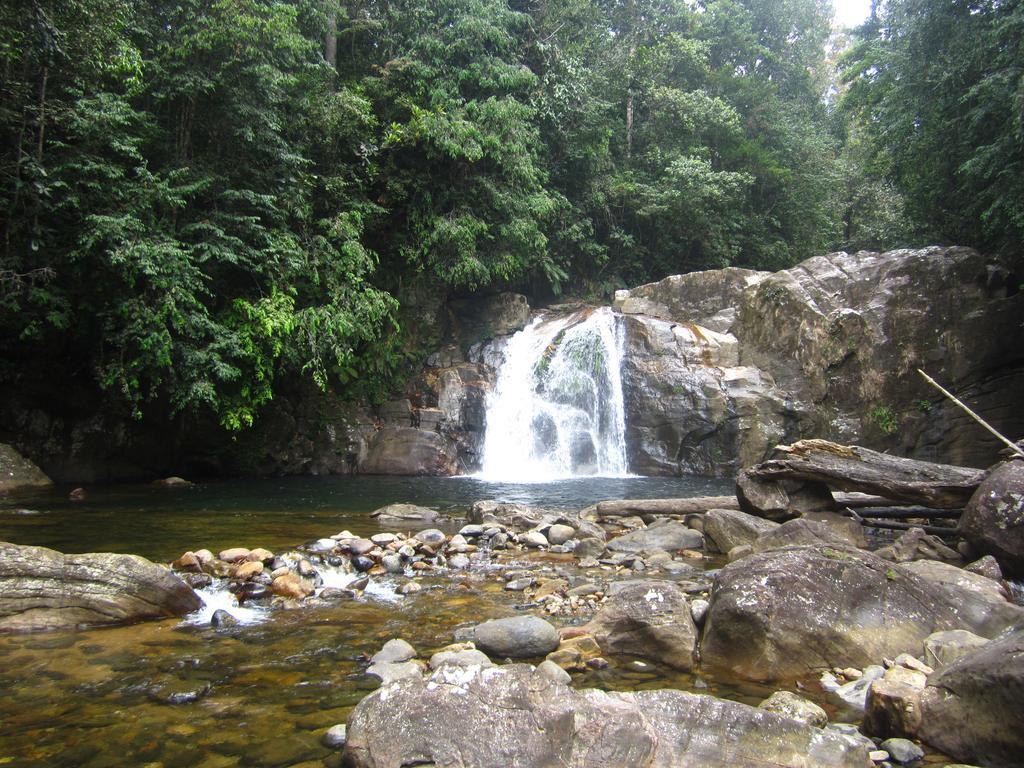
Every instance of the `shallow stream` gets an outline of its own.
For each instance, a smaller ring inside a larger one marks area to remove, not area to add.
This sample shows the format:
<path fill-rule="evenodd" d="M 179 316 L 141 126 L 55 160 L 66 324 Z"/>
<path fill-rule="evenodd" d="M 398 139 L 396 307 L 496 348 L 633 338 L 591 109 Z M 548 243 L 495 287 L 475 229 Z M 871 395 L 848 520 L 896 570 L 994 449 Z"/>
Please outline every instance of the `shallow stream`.
<path fill-rule="evenodd" d="M 458 628 L 521 610 L 522 594 L 507 592 L 495 573 L 482 569 L 422 581 L 423 592 L 405 597 L 394 596 L 385 577 L 361 599 L 292 610 L 272 610 L 241 617 L 250 623 L 215 631 L 202 616 L 86 631 L 0 637 L 0 766 L 150 766 L 154 768 L 337 765 L 338 755 L 319 742 L 326 728 L 345 721 L 353 706 L 378 684 L 364 674 L 366 658 L 394 636 L 408 639 L 424 656 L 452 642 Z M 487 483 L 473 479 L 378 478 L 356 477 L 221 482 L 176 489 L 121 487 L 90 489 L 88 501 L 74 504 L 57 495 L 9 500 L 0 505 L 0 540 L 48 546 L 67 552 L 109 551 L 138 553 L 165 562 L 189 549 L 263 546 L 276 551 L 346 529 L 365 536 L 385 530 L 367 515 L 384 504 L 401 501 L 423 504 L 455 516 L 466 513 L 473 500 L 486 498 L 577 509 L 601 499 L 709 495 L 729 492 L 729 484 L 709 479 L 588 478 L 533 486 Z M 635 660 L 616 658 L 610 668 L 573 674 L 573 686 L 628 690 L 670 687 L 706 692 L 755 704 L 773 690 L 684 674 Z M 534 555 L 525 565 L 538 573 L 570 567 L 571 556 Z"/>

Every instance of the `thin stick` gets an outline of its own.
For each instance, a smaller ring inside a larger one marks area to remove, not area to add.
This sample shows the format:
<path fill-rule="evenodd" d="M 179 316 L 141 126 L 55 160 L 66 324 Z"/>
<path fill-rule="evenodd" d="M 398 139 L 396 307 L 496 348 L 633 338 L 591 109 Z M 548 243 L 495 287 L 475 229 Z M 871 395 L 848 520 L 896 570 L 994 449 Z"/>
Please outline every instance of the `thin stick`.
<path fill-rule="evenodd" d="M 938 383 L 921 369 L 917 369 L 924 379 L 935 387 L 963 410 L 974 420 L 999 440 L 1009 447 L 1020 456 L 1024 457 L 1024 449 L 1011 441 L 999 433 L 966 405 Z"/>
<path fill-rule="evenodd" d="M 935 509 L 919 507 L 909 508 L 861 508 L 858 515 L 864 518 L 887 519 L 913 518 L 932 519 L 949 519 L 961 517 L 964 509 Z"/>

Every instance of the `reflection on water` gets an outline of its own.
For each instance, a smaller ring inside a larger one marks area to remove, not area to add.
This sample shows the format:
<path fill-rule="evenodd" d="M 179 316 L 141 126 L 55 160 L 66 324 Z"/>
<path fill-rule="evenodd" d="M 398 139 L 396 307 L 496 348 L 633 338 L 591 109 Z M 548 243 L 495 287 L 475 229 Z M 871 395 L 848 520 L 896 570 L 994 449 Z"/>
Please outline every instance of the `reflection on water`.
<path fill-rule="evenodd" d="M 146 486 L 115 486 L 90 489 L 87 502 L 69 502 L 64 494 L 0 500 L 0 540 L 50 547 L 65 552 L 107 551 L 133 553 L 159 560 L 171 560 L 188 549 L 208 548 L 215 552 L 231 546 L 262 547 L 275 550 L 348 529 L 360 535 L 382 530 L 367 514 L 386 504 L 401 502 L 419 504 L 452 514 L 464 515 L 476 499 L 491 499 L 542 506 L 578 509 L 603 499 L 652 498 L 716 495 L 733 491 L 730 482 L 706 478 L 584 478 L 537 484 L 489 483 L 473 477 L 449 478 L 361 477 L 303 477 L 204 483 L 185 488 L 157 488 Z"/>
<path fill-rule="evenodd" d="M 364 676 L 365 658 L 394 636 L 407 638 L 424 656 L 452 642 L 456 629 L 485 619 L 517 613 L 521 595 L 507 592 L 496 575 L 483 571 L 435 580 L 424 579 L 422 593 L 398 599 L 388 578 L 375 579 L 363 598 L 296 610 L 239 608 L 225 590 L 206 591 L 207 609 L 184 619 L 89 631 L 0 637 L 0 766 L 160 766 L 164 768 L 250 766 L 334 765 L 337 756 L 319 743 L 324 730 L 346 720 L 351 708 L 377 684 Z M 390 502 L 413 502 L 458 514 L 467 511 L 474 499 L 489 498 L 555 507 L 580 507 L 605 498 L 687 496 L 724 493 L 729 485 L 711 479 L 591 479 L 530 486 L 485 483 L 477 479 L 343 478 L 299 478 L 278 480 L 211 483 L 183 489 L 120 487 L 90 489 L 90 501 L 74 505 L 59 495 L 6 501 L 0 508 L 0 539 L 70 551 L 123 551 L 165 560 L 196 547 L 263 546 L 276 550 L 346 529 L 365 534 L 382 530 L 366 513 Z M 766 688 L 722 685 L 653 665 L 635 669 L 626 662 L 574 676 L 574 686 L 627 690 L 668 687 L 703 690 L 755 703 L 770 692 Z M 225 630 L 210 629 L 209 618 L 217 607 L 227 608 L 244 624 Z M 324 569 L 324 586 L 337 586 L 352 575 Z M 554 565 L 531 561 L 526 565 L 540 574 Z"/>

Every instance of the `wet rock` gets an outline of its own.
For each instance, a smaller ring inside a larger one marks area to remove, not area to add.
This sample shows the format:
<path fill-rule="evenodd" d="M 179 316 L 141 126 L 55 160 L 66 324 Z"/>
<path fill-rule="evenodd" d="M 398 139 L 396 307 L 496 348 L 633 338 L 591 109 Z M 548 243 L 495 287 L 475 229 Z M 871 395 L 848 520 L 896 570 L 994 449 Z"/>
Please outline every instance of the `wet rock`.
<path fill-rule="evenodd" d="M 295 573 L 288 573 L 283 575 L 276 577 L 270 585 L 270 591 L 276 595 L 286 598 L 299 600 L 312 594 L 314 590 L 312 586 Z"/>
<path fill-rule="evenodd" d="M 413 646 L 403 639 L 398 638 L 387 641 L 381 649 L 371 657 L 371 663 L 394 663 L 405 662 L 415 658 L 418 654 Z"/>
<path fill-rule="evenodd" d="M 217 559 L 229 563 L 237 563 L 246 560 L 252 550 L 242 547 L 236 547 L 223 550 L 218 554 Z"/>
<path fill-rule="evenodd" d="M 396 591 L 402 595 L 407 595 L 414 594 L 422 590 L 422 586 L 416 581 L 408 581 L 399 586 Z"/>
<path fill-rule="evenodd" d="M 414 538 L 422 544 L 435 550 L 435 551 L 446 543 L 447 538 L 443 532 L 438 529 L 427 529 L 419 531 Z"/>
<path fill-rule="evenodd" d="M 472 628 L 470 638 L 479 649 L 491 656 L 501 658 L 530 658 L 544 656 L 557 648 L 560 640 L 558 632 L 549 622 L 534 616 L 517 616 L 487 621 Z"/>
<path fill-rule="evenodd" d="M 41 469 L 32 462 L 24 457 L 10 445 L 0 443 L 0 496 L 12 493 L 47 489 L 53 486 L 52 480 L 43 473 Z"/>
<path fill-rule="evenodd" d="M 998 638 L 947 666 L 929 679 L 929 684 L 921 694 L 921 722 L 916 734 L 918 738 L 959 760 L 984 765 L 1017 766 L 1024 764 L 1024 630 L 1017 629 Z"/>
<path fill-rule="evenodd" d="M 183 573 L 180 578 L 194 590 L 202 589 L 212 585 L 213 581 L 212 577 L 205 573 Z"/>
<path fill-rule="evenodd" d="M 193 552 L 188 551 L 171 563 L 171 568 L 177 571 L 196 573 L 201 572 L 202 568 L 202 564 Z"/>
<path fill-rule="evenodd" d="M 586 628 L 606 655 L 614 653 L 639 656 L 663 663 L 675 669 L 690 670 L 694 666 L 697 637 L 697 632 L 685 593 L 671 582 L 655 581 L 643 581 L 627 585 L 611 595 Z"/>
<path fill-rule="evenodd" d="M 397 554 L 390 554 L 384 556 L 381 560 L 381 564 L 387 573 L 392 574 L 400 574 L 404 572 L 405 568 L 405 563 L 401 555 Z"/>
<path fill-rule="evenodd" d="M 448 567 L 454 570 L 463 570 L 470 567 L 470 559 L 467 555 L 459 553 L 454 555 L 448 559 Z"/>
<path fill-rule="evenodd" d="M 355 556 L 364 555 L 372 551 L 376 546 L 374 542 L 368 539 L 361 538 L 357 538 L 348 541 L 346 545 L 350 554 Z"/>
<path fill-rule="evenodd" d="M 202 601 L 180 577 L 167 569 L 138 556 L 105 553 L 66 555 L 48 548 L 24 546 L 0 542 L 0 631 L 41 631 L 93 626 L 183 615 L 201 608 Z"/>
<path fill-rule="evenodd" d="M 719 552 L 728 553 L 736 546 L 752 544 L 759 536 L 774 529 L 778 523 L 737 510 L 723 509 L 711 509 L 704 515 L 704 536 L 711 541 Z"/>
<path fill-rule="evenodd" d="M 627 553 L 639 553 L 656 550 L 675 551 L 685 549 L 697 549 L 703 547 L 703 537 L 700 533 L 689 528 L 683 523 L 669 522 L 662 525 L 648 527 L 614 538 L 607 542 L 607 549 L 612 552 Z"/>
<path fill-rule="evenodd" d="M 516 591 L 520 592 L 532 587 L 535 582 L 534 577 L 523 577 L 525 578 L 512 579 L 505 584 L 505 590 L 510 591 Z"/>
<path fill-rule="evenodd" d="M 925 661 L 932 667 L 936 669 L 942 669 L 989 642 L 990 641 L 966 630 L 952 630 L 933 633 L 926 638 L 924 644 Z"/>
<path fill-rule="evenodd" d="M 959 552 L 947 546 L 938 536 L 927 534 L 923 529 L 913 528 L 903 534 L 890 545 L 877 550 L 876 555 L 885 559 L 900 563 L 904 563 L 919 560 L 935 560 L 953 563 L 961 563 L 962 559 Z"/>
<path fill-rule="evenodd" d="M 631 692 L 577 691 L 523 664 L 490 668 L 442 666 L 428 680 L 408 679 L 385 687 L 361 700 L 350 718 L 344 758 L 354 768 L 430 763 L 440 765 L 592 768 L 611 766 L 701 766 L 705 768 L 795 768 L 812 765 L 818 768 L 863 768 L 867 763 L 867 749 L 841 734 L 823 731 L 743 704 L 673 690 Z"/>
<path fill-rule="evenodd" d="M 261 563 L 266 566 L 271 564 L 275 558 L 275 554 L 264 548 L 256 548 L 251 550 L 247 558 L 248 560 Z"/>
<path fill-rule="evenodd" d="M 792 680 L 835 666 L 863 667 L 881 658 L 892 658 L 902 652 L 920 653 L 926 637 L 937 630 L 968 629 L 984 635 L 1001 630 L 1020 610 L 995 603 L 954 585 L 938 585 L 906 569 L 924 564 L 943 566 L 930 560 L 899 566 L 855 548 L 837 547 L 799 547 L 754 554 L 723 568 L 716 577 L 703 635 L 702 660 L 709 667 L 754 680 Z"/>
<path fill-rule="evenodd" d="M 234 574 L 234 578 L 238 580 L 245 581 L 253 578 L 263 572 L 264 566 L 261 561 L 251 561 L 243 563 L 236 568 Z"/>
<path fill-rule="evenodd" d="M 485 530 L 483 525 L 475 524 L 467 524 L 460 529 L 459 534 L 468 539 L 471 538 L 478 538 L 484 535 Z"/>
<path fill-rule="evenodd" d="M 239 624 L 238 620 L 231 614 L 227 611 L 223 609 L 218 609 L 213 614 L 211 618 L 211 625 L 215 628 L 220 628 L 233 627 Z"/>
<path fill-rule="evenodd" d="M 296 571 L 301 577 L 309 579 L 314 577 L 317 575 L 317 571 L 314 565 L 308 559 L 301 559 L 296 566 Z"/>
<path fill-rule="evenodd" d="M 366 572 L 373 568 L 376 564 L 372 558 L 365 556 L 356 556 L 356 557 L 351 558 L 352 567 L 359 572 Z"/>
<path fill-rule="evenodd" d="M 88 493 L 84 487 L 76 487 L 69 492 L 68 497 L 69 501 L 76 502 L 82 502 L 88 500 Z"/>
<path fill-rule="evenodd" d="M 879 746 L 888 753 L 892 760 L 901 765 L 906 765 L 914 763 L 923 758 L 925 754 L 921 748 L 909 740 L 900 738 L 891 738 L 882 742 Z"/>
<path fill-rule="evenodd" d="M 436 510 L 412 504 L 396 503 L 378 509 L 371 513 L 369 517 L 376 518 L 381 525 L 390 525 L 398 523 L 414 522 L 421 523 L 431 523 L 441 517 Z"/>
<path fill-rule="evenodd" d="M 758 705 L 759 708 L 784 716 L 815 727 L 824 727 L 828 722 L 828 716 L 824 709 L 810 701 L 789 691 L 777 691 Z"/>
<path fill-rule="evenodd" d="M 972 546 L 977 552 L 994 556 L 1004 573 L 1013 578 L 1024 577 L 1024 460 L 1016 459 L 1003 463 L 991 472 L 972 497 L 959 521 L 958 531 Z"/>
<path fill-rule="evenodd" d="M 347 727 L 344 723 L 330 727 L 321 738 L 321 743 L 328 748 L 338 750 L 343 748 L 347 741 Z"/>

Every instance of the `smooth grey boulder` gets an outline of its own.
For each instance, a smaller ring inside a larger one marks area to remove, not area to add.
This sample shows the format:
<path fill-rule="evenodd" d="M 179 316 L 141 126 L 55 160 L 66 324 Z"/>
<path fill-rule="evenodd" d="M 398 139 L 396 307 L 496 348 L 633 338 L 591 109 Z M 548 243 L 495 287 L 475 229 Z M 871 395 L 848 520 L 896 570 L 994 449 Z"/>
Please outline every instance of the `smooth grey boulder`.
<path fill-rule="evenodd" d="M 369 517 L 376 518 L 379 523 L 383 525 L 409 521 L 419 523 L 431 523 L 438 519 L 440 515 L 436 510 L 412 504 L 394 503 L 378 509 L 371 513 Z"/>
<path fill-rule="evenodd" d="M 891 544 L 876 551 L 877 556 L 900 563 L 904 563 L 919 560 L 936 560 L 945 562 L 956 563 L 962 562 L 962 558 L 958 552 L 946 545 L 944 541 L 937 536 L 928 534 L 922 528 L 912 528 L 904 533 Z"/>
<path fill-rule="evenodd" d="M 676 669 L 687 671 L 694 667 L 698 634 L 685 592 L 672 582 L 662 581 L 643 581 L 625 585 L 611 595 L 586 627 L 587 632 L 594 637 L 604 654 L 629 654 L 660 662 Z"/>
<path fill-rule="evenodd" d="M 382 663 L 399 663 L 408 661 L 415 658 L 418 654 L 413 646 L 403 639 L 399 638 L 387 641 L 381 649 L 371 657 L 370 661 L 375 664 Z"/>
<path fill-rule="evenodd" d="M 864 768 L 870 764 L 866 747 L 849 736 L 814 728 L 785 717 L 731 701 L 670 690 L 615 693 L 596 690 L 577 691 L 527 665 L 515 664 L 492 668 L 443 666 L 426 680 L 411 679 L 384 686 L 359 702 L 349 720 L 344 759 L 350 768 L 379 768 L 426 764 L 456 768 L 578 768 L 699 766 L 706 768 Z"/>
<path fill-rule="evenodd" d="M 547 621 L 535 616 L 526 615 L 490 620 L 473 627 L 468 636 L 479 649 L 491 656 L 502 658 L 532 658 L 546 655 L 558 647 L 560 639 L 557 629 Z"/>
<path fill-rule="evenodd" d="M 925 639 L 933 632 L 964 628 L 987 636 L 1012 624 L 1023 609 L 978 598 L 971 590 L 934 582 L 862 550 L 838 545 L 781 549 L 751 555 L 722 569 L 716 577 L 701 642 L 701 662 L 711 669 L 752 680 L 795 680 L 835 666 L 861 668 L 904 652 L 921 655 Z"/>
<path fill-rule="evenodd" d="M 704 539 L 700 532 L 690 529 L 684 523 L 671 522 L 640 529 L 612 539 L 607 542 L 606 547 L 610 552 L 633 553 L 660 550 L 670 552 L 683 549 L 698 549 L 702 547 Z"/>
<path fill-rule="evenodd" d="M 1024 460 L 1014 459 L 999 466 L 985 479 L 970 500 L 959 521 L 958 532 L 980 553 L 992 555 L 998 562 L 1004 574 L 1010 577 L 1024 577 Z"/>
<path fill-rule="evenodd" d="M 24 457 L 10 445 L 0 443 L 0 496 L 10 493 L 50 489 L 53 485 L 52 480 L 35 464 Z"/>
<path fill-rule="evenodd" d="M 0 541 L 0 631 L 41 631 L 96 626 L 183 615 L 199 609 L 203 604 L 198 595 L 176 574 L 139 556 L 104 553 L 68 555 L 43 547 L 21 546 Z"/>
<path fill-rule="evenodd" d="M 711 509 L 704 516 L 704 533 L 706 538 L 711 540 L 719 552 L 727 554 L 733 547 L 753 543 L 758 537 L 778 527 L 778 523 L 737 510 L 725 509 Z"/>

